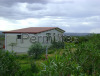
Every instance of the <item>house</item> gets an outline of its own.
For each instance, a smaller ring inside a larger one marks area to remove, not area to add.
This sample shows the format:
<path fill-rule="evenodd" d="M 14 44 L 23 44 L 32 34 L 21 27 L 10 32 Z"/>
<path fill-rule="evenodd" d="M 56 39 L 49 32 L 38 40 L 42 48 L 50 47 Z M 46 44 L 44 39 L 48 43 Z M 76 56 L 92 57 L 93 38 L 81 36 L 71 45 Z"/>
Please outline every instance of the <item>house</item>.
<path fill-rule="evenodd" d="M 62 36 L 65 31 L 57 27 L 28 27 L 30 28 L 26 28 L 15 30 L 2 32 L 5 33 L 5 50 L 13 51 L 12 50 L 15 52 L 19 52 L 23 53 L 27 52 L 29 48 L 31 45 L 36 43 L 37 42 L 41 43 L 43 46 L 50 46 L 51 45 L 51 41 L 61 41 L 62 40 Z"/>

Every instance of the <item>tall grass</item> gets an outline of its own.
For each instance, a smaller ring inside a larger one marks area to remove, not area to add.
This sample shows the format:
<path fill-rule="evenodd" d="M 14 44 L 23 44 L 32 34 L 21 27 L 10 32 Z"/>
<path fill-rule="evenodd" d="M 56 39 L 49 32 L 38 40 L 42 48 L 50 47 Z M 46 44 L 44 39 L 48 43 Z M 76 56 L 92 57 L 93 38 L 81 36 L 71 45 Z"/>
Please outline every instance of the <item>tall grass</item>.
<path fill-rule="evenodd" d="M 44 68 L 42 72 L 42 75 L 45 76 L 72 76 L 70 75 L 79 76 L 96 76 L 100 75 L 100 65 L 99 67 L 100 61 L 100 51 L 99 47 L 100 43 L 100 35 L 97 34 L 97 35 L 88 36 L 87 38 L 89 39 L 86 41 L 82 41 L 82 42 L 78 44 L 72 43 L 66 43 L 66 47 L 65 48 L 66 52 L 62 55 L 59 55 L 59 54 L 54 57 L 50 58 L 43 64 Z M 73 48 L 75 48 L 75 49 L 73 52 Z"/>

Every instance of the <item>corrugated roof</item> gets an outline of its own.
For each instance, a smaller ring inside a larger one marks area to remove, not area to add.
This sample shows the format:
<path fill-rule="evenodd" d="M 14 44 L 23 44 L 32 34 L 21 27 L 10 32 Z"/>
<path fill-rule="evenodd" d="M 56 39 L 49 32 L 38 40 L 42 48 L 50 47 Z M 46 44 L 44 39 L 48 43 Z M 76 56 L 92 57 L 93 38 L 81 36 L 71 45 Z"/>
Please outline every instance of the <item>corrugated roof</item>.
<path fill-rule="evenodd" d="M 28 27 L 30 28 L 26 28 L 15 30 L 2 32 L 5 33 L 34 33 L 34 34 L 46 31 L 58 28 L 59 27 Z M 62 30 L 62 29 L 61 28 L 61 30 Z M 64 30 L 63 29 L 63 31 L 64 31 Z"/>

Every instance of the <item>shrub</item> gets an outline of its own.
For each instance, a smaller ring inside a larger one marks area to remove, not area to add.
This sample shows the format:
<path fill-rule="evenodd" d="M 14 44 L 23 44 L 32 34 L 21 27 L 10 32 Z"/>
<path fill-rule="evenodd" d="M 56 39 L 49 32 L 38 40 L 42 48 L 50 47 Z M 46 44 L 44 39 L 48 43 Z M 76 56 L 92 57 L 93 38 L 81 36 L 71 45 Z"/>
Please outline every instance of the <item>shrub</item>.
<path fill-rule="evenodd" d="M 88 75 L 99 75 L 100 73 L 99 69 L 100 70 L 99 66 L 100 62 L 100 50 L 98 49 L 97 49 L 96 45 L 92 44 L 95 42 L 90 40 L 87 42 L 83 42 L 77 46 L 77 48 L 74 52 L 73 54 L 70 49 L 71 48 L 76 48 L 71 46 L 73 45 L 69 45 L 69 48 L 67 43 L 66 47 L 67 45 L 66 49 L 67 53 L 67 56 L 71 55 L 71 60 L 77 62 L 82 69 L 82 73 L 86 74 L 85 73 Z M 96 40 L 98 40 L 97 38 Z"/>
<path fill-rule="evenodd" d="M 100 70 L 99 66 L 100 62 L 100 57 L 99 53 L 100 55 L 100 50 L 97 50 L 94 44 L 91 43 L 93 42 L 88 41 L 90 42 L 84 43 L 82 43 L 76 51 L 74 55 L 75 60 L 77 60 L 77 61 L 81 66 L 83 70 L 83 71 L 89 75 L 95 75 L 95 76 L 100 74 Z"/>
<path fill-rule="evenodd" d="M 41 71 L 41 75 L 44 76 L 69 76 L 73 75 L 77 76 L 80 75 L 81 71 L 81 67 L 79 67 L 79 65 L 74 61 L 71 62 L 71 56 L 62 56 L 56 55 L 56 56 L 48 59 L 43 65 L 43 70 Z M 78 69 L 77 70 L 77 68 L 78 68 Z"/>
<path fill-rule="evenodd" d="M 45 51 L 45 47 L 43 47 L 40 43 L 36 43 L 32 45 L 29 49 L 28 53 L 30 56 L 34 56 L 35 59 L 39 58 L 41 54 Z"/>
<path fill-rule="evenodd" d="M 80 43 L 81 45 L 82 42 L 86 42 L 89 41 L 89 37 L 91 36 L 81 36 L 76 38 L 78 38 L 78 39 L 76 43 Z"/>
<path fill-rule="evenodd" d="M 15 60 L 17 59 L 14 53 L 12 52 L 4 51 L 0 50 L 0 75 L 3 76 L 15 76 L 15 74 L 19 71 L 20 67 L 18 62 Z"/>
<path fill-rule="evenodd" d="M 21 60 L 29 58 L 28 57 L 28 55 L 26 54 L 20 54 L 22 55 L 17 55 L 17 58 Z"/>
<path fill-rule="evenodd" d="M 39 70 L 37 66 L 34 62 L 32 62 L 28 65 L 27 65 L 20 69 L 20 71 L 15 75 L 18 76 L 32 76 L 36 75 L 37 76 L 36 74 L 40 71 Z"/>
<path fill-rule="evenodd" d="M 20 71 L 15 75 L 18 76 L 33 76 L 33 74 L 30 68 L 26 68 L 28 69 L 20 69 Z"/>
<path fill-rule="evenodd" d="M 45 60 L 46 59 L 46 55 L 41 55 L 41 60 Z"/>
<path fill-rule="evenodd" d="M 48 54 L 51 54 L 55 52 L 54 50 L 48 50 Z"/>
<path fill-rule="evenodd" d="M 34 73 L 38 73 L 39 70 L 35 62 L 34 61 L 31 65 L 31 71 Z"/>
<path fill-rule="evenodd" d="M 64 42 L 59 41 L 57 42 L 53 41 L 51 47 L 50 45 L 50 49 L 55 48 L 59 49 L 62 48 L 63 50 L 64 46 Z"/>

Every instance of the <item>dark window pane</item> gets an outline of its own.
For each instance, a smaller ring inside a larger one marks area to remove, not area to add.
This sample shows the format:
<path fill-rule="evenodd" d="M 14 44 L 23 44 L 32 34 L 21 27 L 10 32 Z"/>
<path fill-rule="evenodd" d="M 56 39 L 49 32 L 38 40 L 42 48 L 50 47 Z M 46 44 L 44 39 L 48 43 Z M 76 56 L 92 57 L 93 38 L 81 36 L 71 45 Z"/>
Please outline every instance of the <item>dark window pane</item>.
<path fill-rule="evenodd" d="M 52 34 L 50 33 L 46 33 L 47 36 Z"/>
<path fill-rule="evenodd" d="M 21 35 L 17 35 L 17 39 L 21 39 Z"/>

